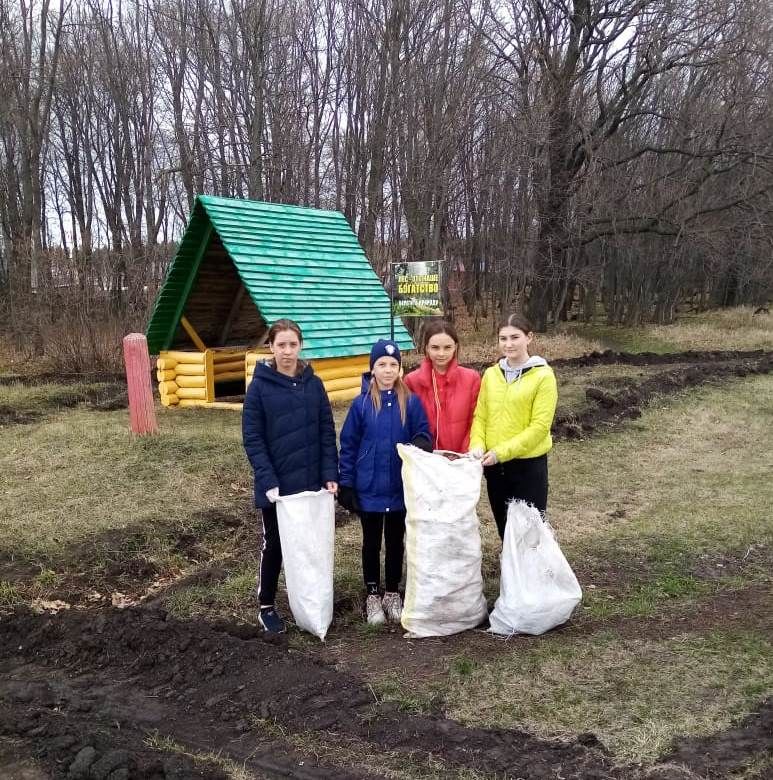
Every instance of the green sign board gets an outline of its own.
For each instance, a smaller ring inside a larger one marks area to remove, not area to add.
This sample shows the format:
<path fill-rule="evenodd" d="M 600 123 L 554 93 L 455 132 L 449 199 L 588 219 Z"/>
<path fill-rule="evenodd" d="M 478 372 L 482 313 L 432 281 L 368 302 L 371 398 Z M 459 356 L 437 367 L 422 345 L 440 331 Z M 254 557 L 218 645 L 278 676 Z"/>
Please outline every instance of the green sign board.
<path fill-rule="evenodd" d="M 392 264 L 393 279 L 392 312 L 394 316 L 409 316 L 413 317 L 430 316 L 442 316 L 443 312 L 440 297 L 440 263 L 435 260 L 425 262 L 401 262 Z"/>

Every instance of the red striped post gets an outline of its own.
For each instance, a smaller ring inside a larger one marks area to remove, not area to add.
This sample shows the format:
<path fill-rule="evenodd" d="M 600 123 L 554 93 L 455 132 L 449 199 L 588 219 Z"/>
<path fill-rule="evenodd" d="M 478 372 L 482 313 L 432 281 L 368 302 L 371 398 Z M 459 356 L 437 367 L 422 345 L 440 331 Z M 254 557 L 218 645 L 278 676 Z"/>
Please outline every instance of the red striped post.
<path fill-rule="evenodd" d="M 146 336 L 138 333 L 132 333 L 124 337 L 123 342 L 124 359 L 126 371 L 130 420 L 130 426 L 133 433 L 139 435 L 154 434 L 158 432 L 151 381 L 150 360 Z"/>

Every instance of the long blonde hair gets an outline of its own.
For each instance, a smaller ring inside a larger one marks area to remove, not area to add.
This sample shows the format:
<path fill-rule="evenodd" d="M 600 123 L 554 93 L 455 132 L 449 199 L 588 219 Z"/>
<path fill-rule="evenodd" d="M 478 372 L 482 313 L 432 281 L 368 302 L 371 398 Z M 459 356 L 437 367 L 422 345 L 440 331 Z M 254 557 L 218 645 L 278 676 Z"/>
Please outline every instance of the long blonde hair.
<path fill-rule="evenodd" d="M 398 375 L 393 388 L 396 394 L 400 411 L 401 422 L 404 426 L 406 419 L 407 401 L 411 393 L 404 381 Z M 376 415 L 381 411 L 381 392 L 374 377 L 372 377 L 370 384 L 370 397 L 374 407 Z"/>

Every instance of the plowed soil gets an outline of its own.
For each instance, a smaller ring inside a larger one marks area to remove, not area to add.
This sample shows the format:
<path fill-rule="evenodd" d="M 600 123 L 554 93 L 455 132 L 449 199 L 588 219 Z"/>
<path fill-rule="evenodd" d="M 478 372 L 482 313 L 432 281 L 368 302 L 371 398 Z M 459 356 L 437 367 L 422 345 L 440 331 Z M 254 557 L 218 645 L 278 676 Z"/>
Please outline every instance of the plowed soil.
<path fill-rule="evenodd" d="M 73 612 L 50 616 L 19 612 L 5 618 L 0 627 L 0 734 L 26 746 L 51 777 L 85 779 L 226 777 L 214 761 L 193 762 L 189 755 L 216 756 L 253 771 L 260 777 L 379 777 L 378 768 L 328 766 L 297 750 L 265 723 L 278 724 L 281 733 L 320 732 L 328 737 L 355 738 L 371 745 L 374 751 L 389 749 L 412 756 L 439 756 L 449 769 L 465 768 L 496 777 L 547 778 L 633 778 L 649 776 L 639 768 L 616 766 L 592 734 L 581 735 L 571 741 L 545 741 L 518 731 L 468 728 L 440 716 L 413 716 L 377 701 L 369 687 L 352 675 L 313 660 L 279 641 L 267 641 L 251 627 L 178 622 L 162 610 L 132 608 L 95 613 Z M 766 702 L 759 712 L 728 732 L 706 740 L 681 742 L 667 761 L 698 770 L 701 777 L 719 777 L 761 749 L 773 747 L 773 702 Z M 184 755 L 159 754 L 148 742 L 148 734 L 183 747 Z M 658 777 L 683 777 L 681 770 L 662 768 Z"/>

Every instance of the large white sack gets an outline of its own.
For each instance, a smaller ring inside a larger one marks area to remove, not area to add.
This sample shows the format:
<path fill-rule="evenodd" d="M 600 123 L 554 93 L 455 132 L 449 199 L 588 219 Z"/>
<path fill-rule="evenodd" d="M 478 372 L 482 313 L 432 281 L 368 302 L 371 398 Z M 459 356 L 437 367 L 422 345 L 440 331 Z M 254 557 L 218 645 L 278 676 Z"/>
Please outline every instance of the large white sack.
<path fill-rule="evenodd" d="M 325 490 L 307 491 L 278 498 L 276 506 L 287 592 L 291 611 L 298 626 L 323 640 L 332 621 L 333 602 L 335 510 L 333 495 Z"/>
<path fill-rule="evenodd" d="M 481 570 L 481 541 L 476 507 L 479 499 L 482 473 L 480 462 L 466 456 L 452 461 L 438 453 L 428 453 L 412 446 L 397 445 L 398 452 L 403 462 L 402 471 L 406 508 L 406 545 L 407 575 L 402 624 L 411 638 L 448 635 L 476 627 L 483 621 L 487 613 Z"/>
<path fill-rule="evenodd" d="M 490 632 L 506 635 L 517 633 L 539 635 L 567 621 L 582 597 L 582 591 L 575 575 L 560 548 L 548 523 L 544 521 L 539 510 L 521 501 L 514 501 L 509 504 L 501 560 L 500 594 L 490 617 Z"/>

